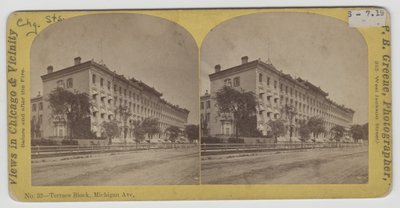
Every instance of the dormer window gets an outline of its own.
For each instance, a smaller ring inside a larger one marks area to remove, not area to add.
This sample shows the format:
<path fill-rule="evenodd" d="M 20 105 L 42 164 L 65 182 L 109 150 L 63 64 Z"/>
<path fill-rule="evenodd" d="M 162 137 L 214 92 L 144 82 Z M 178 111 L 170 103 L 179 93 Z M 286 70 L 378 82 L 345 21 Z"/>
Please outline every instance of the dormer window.
<path fill-rule="evenodd" d="M 64 88 L 65 86 L 64 81 L 62 80 L 58 80 L 57 82 L 57 86 L 61 88 Z"/>
<path fill-rule="evenodd" d="M 240 77 L 235 77 L 233 81 L 234 81 L 233 85 L 234 83 L 234 87 L 236 87 L 240 86 Z"/>
<path fill-rule="evenodd" d="M 232 87 L 231 79 L 225 79 L 224 81 L 224 85 L 227 86 Z"/>

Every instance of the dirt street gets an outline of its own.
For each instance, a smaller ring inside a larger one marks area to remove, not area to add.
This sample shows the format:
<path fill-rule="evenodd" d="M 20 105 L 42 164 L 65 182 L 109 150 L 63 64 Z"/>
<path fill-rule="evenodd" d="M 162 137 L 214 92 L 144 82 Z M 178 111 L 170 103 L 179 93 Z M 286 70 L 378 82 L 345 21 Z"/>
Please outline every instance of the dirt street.
<path fill-rule="evenodd" d="M 190 184 L 199 184 L 199 155 L 197 147 L 191 149 L 157 150 L 152 150 L 137 152 L 133 152 L 115 155 L 104 155 L 95 157 L 43 162 L 36 162 L 32 164 L 32 185 L 122 185 L 167 185 Z"/>
<path fill-rule="evenodd" d="M 246 154 L 242 155 L 238 154 L 234 155 L 202 156 L 202 175 L 201 179 L 203 184 L 356 184 L 368 182 L 368 156 L 367 147 L 358 147 L 360 148 L 338 149 L 318 149 L 306 151 L 291 152 Z"/>

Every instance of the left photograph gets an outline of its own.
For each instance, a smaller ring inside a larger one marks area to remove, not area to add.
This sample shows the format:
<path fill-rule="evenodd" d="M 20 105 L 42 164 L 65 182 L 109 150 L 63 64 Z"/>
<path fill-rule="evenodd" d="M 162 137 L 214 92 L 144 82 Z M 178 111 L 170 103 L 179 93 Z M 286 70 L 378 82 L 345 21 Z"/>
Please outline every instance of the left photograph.
<path fill-rule="evenodd" d="M 141 185 L 192 185 L 199 184 L 200 161 L 199 144 L 199 103 L 198 48 L 191 34 L 177 24 L 158 17 L 136 14 L 93 14 L 60 21 L 50 26 L 37 35 L 31 48 L 30 75 L 31 113 L 31 174 L 33 186 L 52 186 Z"/>

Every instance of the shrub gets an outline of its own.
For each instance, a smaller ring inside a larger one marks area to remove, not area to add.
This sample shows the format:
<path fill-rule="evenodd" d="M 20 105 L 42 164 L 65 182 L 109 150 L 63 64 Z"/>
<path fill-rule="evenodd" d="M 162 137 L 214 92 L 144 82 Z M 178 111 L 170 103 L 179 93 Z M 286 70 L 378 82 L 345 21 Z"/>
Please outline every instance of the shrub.
<path fill-rule="evenodd" d="M 244 139 L 240 138 L 229 138 L 228 141 L 228 143 L 244 143 Z"/>
<path fill-rule="evenodd" d="M 73 140 L 65 139 L 63 140 L 62 140 L 61 144 L 64 145 L 78 145 L 78 140 Z"/>
<path fill-rule="evenodd" d="M 201 139 L 201 143 L 221 143 L 224 141 L 221 139 L 216 137 L 212 137 L 210 136 L 208 137 L 202 137 Z"/>
<path fill-rule="evenodd" d="M 38 139 L 32 140 L 31 141 L 31 146 L 52 146 L 57 145 L 57 142 L 55 140 L 47 139 L 41 138 L 43 139 L 37 140 Z"/>

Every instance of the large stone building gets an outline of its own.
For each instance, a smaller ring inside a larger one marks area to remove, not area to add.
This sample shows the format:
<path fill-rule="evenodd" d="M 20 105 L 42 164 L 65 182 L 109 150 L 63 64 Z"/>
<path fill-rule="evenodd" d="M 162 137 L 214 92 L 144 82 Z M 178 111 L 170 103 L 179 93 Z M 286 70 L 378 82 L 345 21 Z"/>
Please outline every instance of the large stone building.
<path fill-rule="evenodd" d="M 337 104 L 328 98 L 328 93 L 309 82 L 300 78 L 295 78 L 278 70 L 270 63 L 266 63 L 260 60 L 248 61 L 248 57 L 244 56 L 240 65 L 222 70 L 220 65 L 215 65 L 215 72 L 209 75 L 210 81 L 210 94 L 201 97 L 201 106 L 206 105 L 202 103 L 209 103 L 210 108 L 207 113 L 203 109 L 201 117 L 206 124 L 208 134 L 214 136 L 228 137 L 233 136 L 235 129 L 232 118 L 228 116 L 219 117 L 215 103 L 216 92 L 226 85 L 238 90 L 248 92 L 252 92 L 256 95 L 258 103 L 257 112 L 257 128 L 261 131 L 263 135 L 267 135 L 270 130 L 268 122 L 272 120 L 281 119 L 286 122 L 287 135 L 280 139 L 285 139 L 289 138 L 289 127 L 292 126 L 292 135 L 293 139 L 297 139 L 300 120 L 306 120 L 312 117 L 321 117 L 324 121 L 324 126 L 328 133 L 319 135 L 319 139 L 328 139 L 329 130 L 336 125 L 341 126 L 348 130 L 353 122 L 354 111 L 342 105 Z"/>
<path fill-rule="evenodd" d="M 43 87 L 43 94 L 31 99 L 31 119 L 33 124 L 39 124 L 39 134 L 32 137 L 37 137 L 55 139 L 62 139 L 68 136 L 65 116 L 57 117 L 52 116 L 51 109 L 47 100 L 49 94 L 59 86 L 67 90 L 89 94 L 92 103 L 90 121 L 90 128 L 99 138 L 102 134 L 102 123 L 111 120 L 115 118 L 120 124 L 120 130 L 122 135 L 123 127 L 128 128 L 128 142 L 133 140 L 133 122 L 136 120 L 142 120 L 148 117 L 157 118 L 162 133 L 154 137 L 155 141 L 160 141 L 166 138 L 165 129 L 171 126 L 176 126 L 183 130 L 187 122 L 189 111 L 176 105 L 171 104 L 162 98 L 162 93 L 144 83 L 133 78 L 128 79 L 107 68 L 104 64 L 100 64 L 93 61 L 88 61 L 81 63 L 81 57 L 74 58 L 74 65 L 60 70 L 54 71 L 52 66 L 47 67 L 47 74 L 41 76 Z M 121 106 L 129 111 L 130 116 L 125 118 L 116 110 Z"/>

